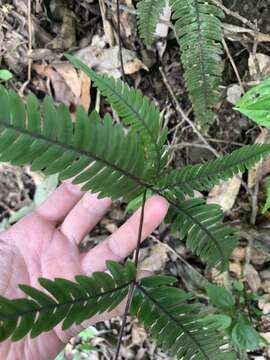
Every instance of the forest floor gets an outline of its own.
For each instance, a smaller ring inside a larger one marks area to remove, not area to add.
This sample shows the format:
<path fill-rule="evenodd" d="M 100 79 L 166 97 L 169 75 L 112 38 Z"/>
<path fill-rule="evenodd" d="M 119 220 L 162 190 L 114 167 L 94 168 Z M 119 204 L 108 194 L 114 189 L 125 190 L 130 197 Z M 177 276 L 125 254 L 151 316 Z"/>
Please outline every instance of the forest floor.
<path fill-rule="evenodd" d="M 259 142 L 269 142 L 269 132 L 260 128 L 232 108 L 240 96 L 242 86 L 246 91 L 252 84 L 270 76 L 270 1 L 250 0 L 242 1 L 223 0 L 224 5 L 229 10 L 224 21 L 224 71 L 222 84 L 220 88 L 220 101 L 216 109 L 217 119 L 202 142 L 189 123 L 193 121 L 192 109 L 184 83 L 183 72 L 179 59 L 179 48 L 173 32 L 168 25 L 169 8 L 158 30 L 158 36 L 152 47 L 146 48 L 138 37 L 132 0 L 121 0 L 121 29 L 124 60 L 128 83 L 140 89 L 157 104 L 170 131 L 168 146 L 172 149 L 171 166 L 178 167 L 216 158 L 244 145 Z M 52 95 L 56 102 L 65 102 L 73 113 L 75 106 L 81 103 L 87 110 L 97 108 L 104 113 L 109 107 L 86 79 L 62 58 L 66 51 L 71 52 L 97 70 L 119 77 L 121 73 L 118 56 L 116 11 L 113 0 L 0 0 L 0 50 L 1 68 L 8 68 L 14 76 L 5 84 L 20 93 L 23 98 L 31 90 L 41 99 L 47 94 Z M 244 281 L 248 290 L 259 294 L 259 306 L 263 314 L 254 322 L 258 332 L 270 341 L 270 250 L 270 212 L 262 215 L 261 211 L 266 197 L 266 179 L 270 172 L 270 160 L 263 162 L 240 180 L 236 177 L 207 193 L 203 194 L 210 201 L 221 204 L 227 219 L 240 229 L 241 240 L 230 261 L 230 277 Z M 142 246 L 139 266 L 158 273 L 162 272 L 176 276 L 183 287 L 198 296 L 202 297 L 201 275 L 216 283 L 223 282 L 213 271 L 209 271 L 198 259 L 191 255 L 177 236 L 170 233 L 166 225 L 162 225 Z M 4 230 L 44 199 L 57 185 L 57 178 L 44 179 L 41 175 L 32 174 L 30 167 L 18 168 L 0 163 L 0 230 Z M 121 353 L 122 359 L 151 360 L 170 359 L 148 338 L 144 328 L 133 319 L 129 319 Z M 81 338 L 73 339 L 66 349 L 66 359 L 89 359 L 112 359 L 120 326 L 122 319 L 114 319 L 98 325 L 98 331 L 92 342 L 100 351 L 87 356 L 75 350 Z M 123 205 L 116 202 L 108 214 L 82 244 L 82 251 L 86 251 L 118 228 L 128 216 Z M 270 346 L 249 354 L 250 359 L 270 359 Z M 251 29 L 248 21 L 257 26 L 257 31 Z"/>

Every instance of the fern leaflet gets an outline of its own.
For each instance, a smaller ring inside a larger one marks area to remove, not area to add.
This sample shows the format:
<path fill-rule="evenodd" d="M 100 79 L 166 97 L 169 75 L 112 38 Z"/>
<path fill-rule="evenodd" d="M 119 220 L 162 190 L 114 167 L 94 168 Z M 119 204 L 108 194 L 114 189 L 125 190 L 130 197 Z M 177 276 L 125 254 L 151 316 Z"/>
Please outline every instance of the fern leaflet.
<path fill-rule="evenodd" d="M 176 21 L 175 28 L 180 39 L 181 49 L 181 58 L 185 71 L 185 79 L 196 117 L 198 125 L 204 130 L 213 122 L 214 116 L 213 108 L 216 104 L 218 100 L 218 88 L 222 73 L 222 63 L 220 55 L 222 54 L 221 42 L 222 36 L 222 28 L 220 19 L 224 17 L 223 11 L 214 4 L 211 0 L 207 1 L 201 0 L 171 0 L 173 17 Z"/>
<path fill-rule="evenodd" d="M 144 41 L 147 46 L 151 45 L 153 41 L 154 34 L 157 24 L 165 5 L 165 0 L 140 0 L 137 5 L 137 10 L 138 24 L 140 36 Z"/>
<path fill-rule="evenodd" d="M 221 350 L 225 342 L 220 334 L 218 334 L 215 327 L 204 326 L 203 319 L 199 312 L 201 306 L 197 303 L 189 304 L 186 302 L 192 297 L 181 289 L 169 287 L 164 284 L 162 287 L 150 285 L 150 277 L 145 284 L 143 279 L 136 289 L 130 312 L 133 315 L 137 316 L 139 320 L 156 340 L 160 346 L 178 359 L 191 360 L 234 359 L 233 355 L 226 350 Z"/>
<path fill-rule="evenodd" d="M 119 125 L 114 125 L 111 117 L 107 114 L 102 122 L 96 111 L 88 116 L 81 106 L 77 109 L 75 125 L 73 124 L 66 106 L 62 105 L 58 108 L 55 107 L 51 98 L 46 97 L 40 110 L 37 101 L 33 94 L 29 96 L 26 107 L 16 93 L 0 87 L 0 106 L 2 110 L 0 116 L 0 161 L 9 161 L 15 165 L 22 165 L 31 162 L 33 170 L 45 170 L 45 174 L 60 173 L 60 179 L 75 177 L 73 182 L 77 184 L 84 184 L 82 189 L 86 191 L 100 192 L 100 196 L 109 196 L 114 199 L 123 197 L 128 200 L 141 193 L 147 184 L 143 181 L 146 171 L 144 163 L 143 150 L 138 135 L 129 133 L 126 137 L 123 128 Z"/>
<path fill-rule="evenodd" d="M 270 152 L 270 144 L 255 144 L 245 146 L 240 149 L 233 151 L 232 153 L 218 159 L 212 160 L 202 164 L 187 166 L 179 170 L 173 170 L 159 181 L 157 185 L 157 189 L 172 189 L 177 188 L 181 192 L 193 196 L 193 191 L 196 190 L 200 191 L 209 189 L 220 182 L 222 180 L 226 180 L 237 174 L 253 167 L 264 156 L 268 155 Z"/>
<path fill-rule="evenodd" d="M 40 285 L 46 290 L 48 294 L 29 286 L 24 285 L 20 285 L 21 290 L 29 297 L 10 300 L 0 296 L 0 341 L 3 341 L 11 336 L 12 341 L 18 341 L 31 331 L 31 337 L 35 337 L 43 332 L 50 331 L 58 324 L 63 321 L 62 328 L 64 330 L 76 323 L 77 325 L 97 314 L 112 310 L 126 297 L 129 286 L 135 279 L 136 271 L 134 264 L 128 261 L 125 266 L 108 260 L 107 264 L 110 274 L 99 272 L 94 273 L 91 278 L 81 275 L 76 277 L 76 283 L 65 279 L 50 280 L 43 278 L 39 278 Z"/>
<path fill-rule="evenodd" d="M 142 95 L 141 91 L 130 87 L 120 80 L 98 74 L 92 70 L 86 65 L 79 60 L 69 55 L 65 56 L 77 67 L 87 74 L 98 88 L 102 95 L 106 97 L 111 105 L 122 119 L 126 125 L 130 126 L 133 131 L 139 134 L 144 148 L 145 158 L 148 168 L 148 176 L 156 179 L 160 174 L 161 170 L 165 166 L 167 157 L 163 146 L 167 135 L 167 129 L 161 130 L 161 124 L 159 112 L 154 104 L 148 100 L 148 98 Z"/>
<path fill-rule="evenodd" d="M 178 198 L 177 203 L 173 203 L 169 212 L 166 220 L 172 224 L 172 230 L 176 231 L 180 234 L 180 238 L 186 240 L 187 247 L 209 265 L 215 266 L 223 272 L 227 267 L 230 256 L 237 243 L 238 239 L 236 235 L 236 230 L 230 227 L 225 226 L 220 222 L 223 218 L 223 213 L 219 205 L 206 205 L 203 199 L 190 199 L 186 200 L 182 198 L 180 202 Z"/>

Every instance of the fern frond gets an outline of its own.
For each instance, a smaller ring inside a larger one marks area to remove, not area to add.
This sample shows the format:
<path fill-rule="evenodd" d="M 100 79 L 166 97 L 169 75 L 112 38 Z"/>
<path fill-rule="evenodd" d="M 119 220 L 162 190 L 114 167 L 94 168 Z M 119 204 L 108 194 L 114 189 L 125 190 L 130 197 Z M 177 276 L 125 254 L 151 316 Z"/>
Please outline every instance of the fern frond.
<path fill-rule="evenodd" d="M 37 100 L 33 94 L 29 96 L 26 107 L 17 94 L 0 87 L 0 161 L 9 161 L 15 165 L 22 165 L 31 162 L 33 170 L 44 170 L 46 174 L 60 173 L 60 179 L 75 177 L 73 182 L 77 184 L 84 184 L 83 190 L 90 190 L 94 192 L 100 192 L 100 197 L 109 196 L 113 199 L 124 197 L 127 201 L 140 194 L 145 186 L 144 178 L 146 173 L 146 167 L 141 142 L 136 134 L 130 133 L 126 136 L 121 125 L 114 125 L 112 119 L 108 114 L 102 121 L 97 113 L 93 112 L 89 117 L 81 106 L 77 109 L 76 120 L 73 124 L 66 106 L 55 107 L 51 98 L 46 97 L 40 109 Z"/>
<path fill-rule="evenodd" d="M 140 36 L 143 39 L 146 46 L 150 46 L 153 42 L 154 35 L 156 27 L 161 15 L 162 11 L 165 6 L 165 0 L 140 0 L 137 4 L 137 12 L 138 24 Z"/>
<path fill-rule="evenodd" d="M 42 291 L 32 287 L 24 285 L 20 285 L 21 290 L 29 297 L 10 300 L 0 296 L 0 342 L 10 337 L 12 341 L 18 341 L 31 331 L 31 337 L 35 337 L 44 332 L 52 330 L 56 325 L 62 322 L 63 331 L 76 323 L 77 325 L 97 314 L 107 311 L 111 311 L 126 297 L 130 284 L 135 280 L 136 272 L 135 266 L 131 262 L 127 262 L 124 267 L 119 264 L 108 260 L 107 267 L 110 273 L 96 272 L 91 277 L 83 276 L 75 276 L 76 282 L 74 282 L 64 279 L 49 280 L 44 278 L 39 278 L 39 283 L 47 292 L 46 294 Z"/>
<path fill-rule="evenodd" d="M 238 239 L 235 229 L 222 224 L 223 214 L 220 205 L 209 204 L 205 204 L 205 200 L 195 198 L 186 200 L 182 199 L 172 206 L 165 220 L 172 224 L 172 230 L 179 233 L 181 239 L 186 241 L 186 245 L 194 254 L 198 256 L 210 266 L 216 266 L 219 270 L 224 271 L 227 267 L 230 256 L 237 243 Z"/>
<path fill-rule="evenodd" d="M 137 316 L 139 320 L 150 333 L 150 334 L 164 350 L 168 351 L 170 355 L 182 360 L 213 360 L 234 359 L 233 355 L 222 347 L 225 342 L 214 327 L 203 326 L 202 317 L 200 313 L 200 305 L 196 303 L 188 304 L 187 301 L 191 300 L 191 296 L 180 289 L 166 286 L 158 287 L 146 287 L 143 281 L 137 286 L 133 299 L 130 314 Z M 152 283 L 148 280 L 149 286 Z"/>
<path fill-rule="evenodd" d="M 148 98 L 142 95 L 141 91 L 130 87 L 119 79 L 115 79 L 111 77 L 101 75 L 95 72 L 79 60 L 69 55 L 66 55 L 70 62 L 83 71 L 89 76 L 104 97 L 106 97 L 109 102 L 126 125 L 130 126 L 133 131 L 139 134 L 143 145 L 146 160 L 148 168 L 148 176 L 156 179 L 159 175 L 166 162 L 165 150 L 163 146 L 166 140 L 167 130 L 161 130 L 161 122 L 159 112 L 153 102 L 150 102 Z"/>
<path fill-rule="evenodd" d="M 211 1 L 197 0 L 171 0 L 173 17 L 176 21 L 175 25 L 177 34 L 179 36 L 181 47 L 181 58 L 185 73 L 185 79 L 195 113 L 198 126 L 205 130 L 213 121 L 215 115 L 212 108 L 218 103 L 218 88 L 223 70 L 221 57 L 222 51 L 221 43 L 222 35 L 222 25 L 220 19 L 224 17 L 224 12 Z"/>
<path fill-rule="evenodd" d="M 245 146 L 240 149 L 233 151 L 232 153 L 218 159 L 212 160 L 202 164 L 187 166 L 179 170 L 173 170 L 159 181 L 157 185 L 157 189 L 168 189 L 172 190 L 176 187 L 181 193 L 193 196 L 193 191 L 196 190 L 200 191 L 212 188 L 215 185 L 222 181 L 227 180 L 237 174 L 253 167 L 263 157 L 270 153 L 270 144 L 255 144 Z"/>

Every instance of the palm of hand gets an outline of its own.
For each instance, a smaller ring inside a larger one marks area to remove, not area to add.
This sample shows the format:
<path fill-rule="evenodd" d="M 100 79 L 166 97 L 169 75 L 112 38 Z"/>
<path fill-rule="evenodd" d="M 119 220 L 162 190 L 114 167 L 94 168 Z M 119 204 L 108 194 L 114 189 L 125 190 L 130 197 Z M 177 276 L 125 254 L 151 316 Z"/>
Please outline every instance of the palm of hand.
<path fill-rule="evenodd" d="M 0 294 L 9 298 L 14 298 L 24 296 L 16 284 L 27 284 L 38 288 L 38 277 L 52 278 L 61 277 L 73 280 L 75 275 L 80 274 L 90 275 L 93 271 L 104 271 L 105 263 L 108 259 L 119 261 L 125 258 L 135 247 L 139 221 L 139 212 L 135 213 L 122 227 L 102 243 L 97 246 L 85 255 L 80 253 L 78 245 L 85 235 L 98 223 L 110 206 L 110 199 L 98 200 L 95 195 L 88 194 L 82 195 L 78 188 L 70 184 L 62 184 L 40 208 L 27 216 L 5 233 L 1 234 L 0 247 L 0 267 L 2 271 L 0 282 Z M 120 314 L 123 308 L 123 304 L 109 314 L 94 317 L 79 327 L 74 327 L 63 333 L 59 325 L 52 331 L 41 335 L 35 339 L 31 339 L 29 336 L 14 344 L 7 340 L 0 347 L 0 358 L 11 360 L 26 359 L 52 359 L 69 339 L 84 328 L 104 319 Z M 167 203 L 159 195 L 149 199 L 146 205 L 142 239 L 147 237 L 163 219 L 167 210 Z"/>

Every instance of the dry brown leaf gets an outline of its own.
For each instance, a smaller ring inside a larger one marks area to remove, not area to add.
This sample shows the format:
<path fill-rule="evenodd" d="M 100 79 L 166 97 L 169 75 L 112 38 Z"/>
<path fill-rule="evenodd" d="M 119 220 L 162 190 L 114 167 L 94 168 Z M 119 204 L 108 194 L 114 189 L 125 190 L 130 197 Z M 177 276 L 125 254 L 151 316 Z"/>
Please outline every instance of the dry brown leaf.
<path fill-rule="evenodd" d="M 74 53 L 74 56 L 78 58 L 89 66 L 99 72 L 108 74 L 117 78 L 121 77 L 121 66 L 119 58 L 119 47 L 115 46 L 110 48 L 105 48 L 105 42 L 99 36 L 94 37 L 91 45 L 80 50 Z M 132 74 L 142 69 L 148 70 L 145 64 L 136 57 L 136 52 L 123 48 L 122 52 L 123 56 L 124 67 L 126 74 Z"/>
<path fill-rule="evenodd" d="M 73 65 L 68 63 L 57 63 L 55 64 L 47 65 L 41 64 L 43 65 L 35 64 L 33 66 L 34 70 L 40 75 L 47 78 L 54 91 L 54 98 L 56 102 L 66 103 L 65 104 L 70 107 L 75 107 L 81 105 L 88 111 L 90 104 L 90 89 L 91 83 L 89 78 L 85 74 L 80 71 L 77 72 Z M 47 85 L 47 91 L 50 95 L 50 89 Z"/>
<path fill-rule="evenodd" d="M 248 62 L 249 70 L 249 71 L 251 78 L 256 79 L 257 73 L 258 75 L 258 69 L 260 73 L 260 78 L 261 76 L 263 80 L 264 79 L 270 76 L 270 57 L 267 55 L 260 53 L 255 54 L 257 55 L 250 54 Z"/>
<path fill-rule="evenodd" d="M 257 164 L 248 171 L 248 187 L 251 188 L 259 181 L 262 179 L 263 170 L 262 170 L 264 166 L 263 164 L 264 162 L 262 159 L 259 163 L 258 161 Z M 263 128 L 260 133 L 255 142 L 255 143 L 264 144 L 269 142 L 269 138 L 270 138 L 269 134 L 269 130 L 265 128 Z"/>
<path fill-rule="evenodd" d="M 139 345 L 139 346 L 143 344 L 146 339 L 148 338 L 148 336 L 143 326 L 139 325 L 141 324 L 134 323 L 132 327 L 132 334 L 131 332 L 132 340 L 132 345 Z"/>
<path fill-rule="evenodd" d="M 250 288 L 253 292 L 257 292 L 258 290 L 261 286 L 261 281 L 258 273 L 254 267 L 250 264 L 245 267 L 245 277 Z"/>
<path fill-rule="evenodd" d="M 270 294 L 270 280 L 266 280 L 264 281 L 263 281 L 261 286 L 264 292 L 268 294 Z M 270 304 L 269 302 L 269 306 L 270 308 Z M 269 310 L 270 312 L 270 309 Z"/>
<path fill-rule="evenodd" d="M 259 297 L 258 304 L 259 309 L 263 310 L 264 315 L 266 312 L 264 312 L 265 307 L 267 307 L 267 313 L 270 312 L 270 296 L 269 294 L 265 294 L 265 295 Z"/>
<path fill-rule="evenodd" d="M 214 187 L 210 192 L 208 196 L 207 203 L 210 204 L 219 204 L 222 208 L 224 212 L 231 210 L 235 202 L 237 196 L 239 192 L 241 184 L 241 177 L 239 176 L 234 176 L 233 178 L 218 185 L 214 186 Z"/>
<path fill-rule="evenodd" d="M 237 262 L 230 262 L 229 265 L 229 271 L 233 273 L 238 277 L 236 278 L 241 278 L 242 270 L 241 264 Z"/>
<path fill-rule="evenodd" d="M 170 249 L 162 243 L 158 243 L 151 246 L 149 255 L 140 263 L 140 269 L 147 270 L 147 271 L 156 272 L 161 270 L 169 259 L 169 255 Z"/>
<path fill-rule="evenodd" d="M 125 74 L 129 75 L 137 72 L 142 69 L 148 71 L 148 69 L 144 63 L 140 60 L 137 58 L 135 58 L 135 59 L 131 61 L 124 64 L 124 70 Z"/>
<path fill-rule="evenodd" d="M 239 84 L 234 84 L 230 86 L 229 86 L 227 90 L 227 101 L 232 104 L 235 105 L 242 95 L 242 93 L 241 88 Z"/>

